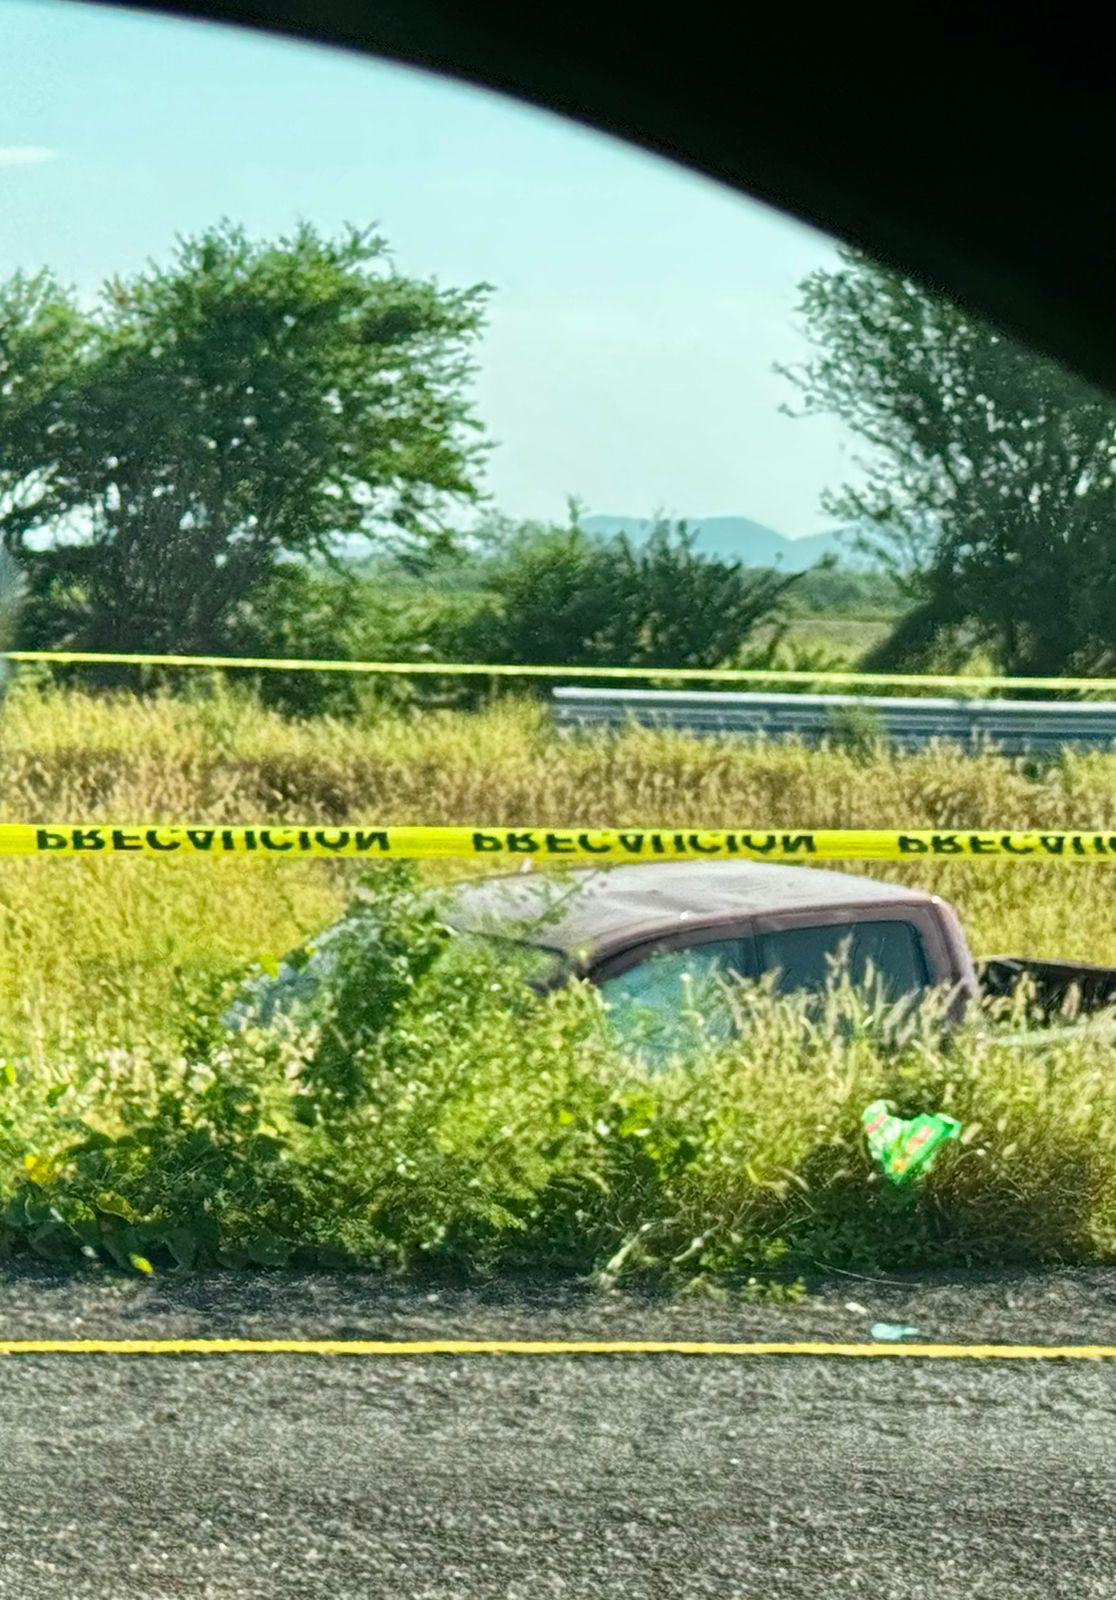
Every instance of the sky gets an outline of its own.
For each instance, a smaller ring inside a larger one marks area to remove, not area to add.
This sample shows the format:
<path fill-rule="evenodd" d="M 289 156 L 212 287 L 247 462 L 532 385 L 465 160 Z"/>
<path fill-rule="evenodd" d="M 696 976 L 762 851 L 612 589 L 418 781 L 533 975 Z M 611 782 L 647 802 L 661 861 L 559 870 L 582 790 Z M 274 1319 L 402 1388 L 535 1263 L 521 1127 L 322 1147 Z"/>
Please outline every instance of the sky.
<path fill-rule="evenodd" d="M 806 273 L 834 262 L 834 246 L 825 236 L 664 161 L 552 115 L 468 86 L 333 50 L 228 28 L 49 0 L 0 0 L 0 276 L 48 265 L 90 299 L 104 277 L 166 257 L 176 237 L 227 217 L 270 237 L 305 219 L 330 232 L 349 222 L 378 225 L 400 270 L 455 286 L 486 282 L 493 290 L 475 392 L 476 407 L 494 444 L 485 487 L 509 516 L 557 519 L 572 495 L 594 513 L 680 516 L 744 514 L 793 537 L 826 527 L 820 492 L 852 475 L 848 441 L 838 422 L 781 415 L 794 392 L 771 368 L 809 353 L 795 320 L 796 285 Z"/>

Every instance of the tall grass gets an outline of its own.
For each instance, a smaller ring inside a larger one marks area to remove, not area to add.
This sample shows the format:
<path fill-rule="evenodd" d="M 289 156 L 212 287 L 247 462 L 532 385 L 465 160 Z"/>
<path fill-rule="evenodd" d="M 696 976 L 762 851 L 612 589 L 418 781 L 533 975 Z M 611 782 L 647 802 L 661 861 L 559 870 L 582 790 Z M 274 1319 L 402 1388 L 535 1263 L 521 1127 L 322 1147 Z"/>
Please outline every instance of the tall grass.
<path fill-rule="evenodd" d="M 70 1259 L 83 1247 L 124 1261 L 338 1259 L 487 1271 L 520 1267 L 698 1277 L 951 1260 L 1099 1260 L 1116 1256 L 1116 1085 L 1111 1044 L 1085 1037 L 1030 1054 L 975 1026 L 946 1049 L 928 1027 L 899 1049 L 853 1006 L 841 1022 L 758 1000 L 741 1046 L 705 1047 L 653 1080 L 619 1055 L 592 995 L 574 992 L 540 1003 L 516 988 L 508 974 L 418 967 L 377 1023 L 342 1030 L 345 1048 L 326 1072 L 321 1018 L 305 1039 L 227 1038 L 211 1024 L 223 988 L 252 961 L 270 962 L 340 910 L 354 888 L 354 865 L 226 859 L 0 862 L 0 1203 L 7 1205 L 0 1240 Z M 1116 755 L 1069 756 L 1040 766 L 942 749 L 917 755 L 756 745 L 645 731 L 558 739 L 538 706 L 508 703 L 475 715 L 375 713 L 362 722 L 290 721 L 204 683 L 188 698 L 103 698 L 21 684 L 0 719 L 0 818 L 7 820 L 285 820 L 706 825 L 1116 827 Z M 975 949 L 1116 961 L 1111 868 L 974 862 L 874 866 L 875 874 L 924 884 L 958 905 Z M 947 1108 L 969 1127 L 916 1196 L 895 1198 L 875 1181 L 861 1149 L 859 1111 L 882 1093 L 909 1110 Z M 348 1100 L 336 1087 L 342 1059 L 350 1064 Z"/>
<path fill-rule="evenodd" d="M 807 1005 L 741 989 L 742 1040 L 730 1046 L 696 1036 L 686 1054 L 653 1074 L 624 1058 L 594 992 L 584 987 L 539 999 L 500 961 L 453 945 L 400 876 L 380 868 L 363 913 L 373 919 L 348 942 L 335 979 L 288 1032 L 228 1034 L 203 1020 L 177 1051 L 153 1041 L 118 1047 L 79 1037 L 44 1070 L 23 1062 L 7 1067 L 0 1104 L 0 1245 L 64 1262 L 103 1256 L 145 1272 L 173 1264 L 346 1263 L 480 1275 L 524 1270 L 673 1283 L 795 1282 L 808 1273 L 950 1263 L 1109 1261 L 1116 1251 L 1116 1086 L 1105 1049 L 1078 1035 L 1036 1058 L 977 1026 L 945 1045 L 927 1015 L 898 1043 L 862 1000 L 836 990 L 820 1016 Z M 888 1191 L 867 1162 L 859 1122 L 864 1105 L 883 1095 L 908 1111 L 940 1106 L 962 1119 L 966 1133 L 915 1191 Z"/>
<path fill-rule="evenodd" d="M 233 693 L 201 686 L 192 698 L 115 699 L 25 688 L 10 695 L 0 723 L 0 818 L 7 820 L 379 821 L 401 823 L 765 826 L 976 826 L 1116 828 L 1116 754 L 1069 755 L 1038 767 L 992 755 L 976 759 L 948 748 L 912 754 L 752 744 L 644 730 L 573 738 L 557 738 L 539 706 L 509 703 L 475 715 L 430 713 L 419 719 L 388 711 L 364 722 L 288 721 Z M 354 873 L 344 865 L 247 861 L 117 861 L 8 862 L 0 866 L 0 1040 L 11 1031 L 13 1007 L 59 1018 L 76 1009 L 84 1024 L 126 974 L 144 987 L 146 1014 L 175 975 L 275 957 L 341 906 Z M 1104 866 L 973 862 L 888 864 L 856 869 L 928 887 L 958 904 L 975 950 L 1116 961 L 1113 874 Z"/>

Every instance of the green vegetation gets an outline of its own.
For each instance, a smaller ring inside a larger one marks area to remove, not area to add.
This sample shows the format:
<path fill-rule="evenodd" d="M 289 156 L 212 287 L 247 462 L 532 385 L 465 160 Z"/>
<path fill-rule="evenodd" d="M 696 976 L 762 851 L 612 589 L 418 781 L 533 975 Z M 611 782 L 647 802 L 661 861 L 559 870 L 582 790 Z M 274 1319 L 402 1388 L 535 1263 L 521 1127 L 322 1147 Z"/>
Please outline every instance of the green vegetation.
<path fill-rule="evenodd" d="M 755 632 L 756 645 L 772 645 L 781 656 L 777 664 L 809 668 L 860 669 L 887 643 L 911 601 L 888 570 L 865 570 L 837 565 L 821 564 L 801 574 L 788 596 L 785 615 L 776 627 Z"/>
<path fill-rule="evenodd" d="M 742 653 L 739 665 L 816 671 L 833 670 L 867 670 L 868 661 L 891 636 L 893 625 L 888 620 L 811 614 L 794 610 L 777 626 L 757 629 L 752 648 Z M 793 692 L 788 686 L 773 682 L 767 687 L 776 692 Z"/>
<path fill-rule="evenodd" d="M 802 573 L 789 597 L 788 615 L 824 620 L 888 623 L 897 619 L 909 604 L 909 599 L 893 574 L 887 570 L 862 569 L 822 563 Z"/>
<path fill-rule="evenodd" d="M 742 1044 L 705 1046 L 653 1079 L 619 1054 L 592 994 L 579 990 L 538 1001 L 509 972 L 444 942 L 435 919 L 416 903 L 408 875 L 376 874 L 365 892 L 381 935 L 356 944 L 304 1030 L 276 1040 L 214 1026 L 228 986 L 252 961 L 266 965 L 340 911 L 359 889 L 352 866 L 231 860 L 207 862 L 8 861 L 0 865 L 0 1187 L 2 1247 L 75 1262 L 83 1251 L 127 1265 L 312 1261 L 463 1273 L 563 1271 L 693 1284 L 788 1281 L 830 1265 L 856 1271 L 929 1263 L 1112 1260 L 1116 1254 L 1116 1099 L 1110 1042 L 1084 1034 L 1037 1053 L 1010 1048 L 997 1028 L 974 1027 L 946 1047 L 927 1019 L 899 1043 L 850 997 L 836 997 L 826 1017 L 740 990 L 746 1021 Z M 648 733 L 557 741 L 537 705 L 510 703 L 481 713 L 289 721 L 243 697 L 199 687 L 191 699 L 99 697 L 19 686 L 6 703 L 0 749 L 0 812 L 5 818 L 494 820 L 728 822 L 963 825 L 1001 816 L 1015 824 L 1116 826 L 1116 757 L 1068 757 L 1043 769 L 944 752 L 898 757 L 857 745 L 817 754 Z M 978 864 L 875 868 L 934 886 L 958 904 L 977 948 L 1116 960 L 1109 876 L 1104 868 Z M 883 1095 L 906 1113 L 941 1108 L 962 1119 L 968 1133 L 911 1195 L 889 1193 L 870 1172 L 858 1124 L 863 1105 Z"/>
<path fill-rule="evenodd" d="M 445 507 L 475 500 L 481 455 L 478 425 L 466 399 L 471 349 L 480 331 L 482 290 L 447 290 L 393 271 L 382 238 L 354 229 L 331 241 L 304 225 L 292 237 L 260 242 L 225 223 L 179 244 L 170 264 L 106 283 L 92 312 L 46 273 L 0 284 L 0 542 L 24 563 L 31 592 L 22 630 L 28 643 L 92 649 L 219 652 L 233 644 L 243 606 L 266 592 L 283 557 L 331 554 L 342 537 L 371 530 L 421 548 L 444 538 Z"/>
<path fill-rule="evenodd" d="M 196 1035 L 181 1052 L 76 1050 L 45 1080 L 20 1063 L 7 1070 L 0 1135 L 4 1241 L 61 1262 L 92 1254 L 143 1270 L 202 1264 L 348 1263 L 464 1274 L 567 1272 L 699 1286 L 748 1281 L 789 1283 L 830 1266 L 861 1271 L 933 1263 L 1110 1259 L 1116 1248 L 1116 1094 L 1103 1048 L 1067 1043 L 1038 1061 L 973 1033 L 943 1051 L 928 1026 L 897 1050 L 851 996 L 835 996 L 827 1016 L 741 993 L 747 1043 L 731 1049 L 709 1045 L 651 1078 L 617 1055 L 594 994 L 582 989 L 539 1001 L 498 963 L 441 949 L 437 930 L 391 879 L 368 890 L 379 937 L 354 947 L 335 987 L 303 1032 L 276 1039 Z M 886 1093 L 905 1110 L 944 1107 L 966 1124 L 965 1140 L 913 1194 L 888 1192 L 865 1160 L 859 1120 L 864 1105 Z"/>
<path fill-rule="evenodd" d="M 827 498 L 829 513 L 876 531 L 869 539 L 907 592 L 909 613 L 873 659 L 878 666 L 962 665 L 975 647 L 988 653 L 996 669 L 1010 674 L 1107 674 L 1116 663 L 1116 582 L 1110 557 L 1116 497 L 1116 407 L 1111 398 L 902 275 L 848 249 L 838 270 L 814 272 L 801 286 L 800 312 L 818 353 L 801 368 L 784 374 L 796 382 L 808 414 L 836 414 L 864 445 L 862 487 L 848 486 Z"/>
<path fill-rule="evenodd" d="M 624 535 L 607 541 L 584 535 L 575 522 L 569 529 L 515 534 L 489 567 L 490 602 L 480 609 L 462 642 L 466 659 L 528 664 L 717 666 L 729 661 L 757 626 L 781 613 L 794 578 L 697 555 L 687 529 L 662 523 L 638 547 Z"/>
<path fill-rule="evenodd" d="M 1088 1031 L 1024 1051 L 988 1016 L 947 1040 L 929 1013 L 904 1028 L 845 991 L 818 1010 L 738 988 L 739 1042 L 704 1039 L 656 1074 L 625 1056 L 590 990 L 535 997 L 511 968 L 449 938 L 424 893 L 450 873 L 384 870 L 359 883 L 352 862 L 128 859 L 0 862 L 0 1249 L 134 1267 L 310 1261 L 471 1274 L 550 1271 L 705 1286 L 934 1263 L 1116 1260 L 1116 1089 L 1110 1036 Z M 1107 551 L 1116 475 L 1113 408 L 1057 369 L 856 254 L 804 284 L 802 309 L 819 354 L 795 376 L 808 411 L 840 414 L 871 450 L 866 489 L 834 496 L 830 510 L 876 532 L 887 571 L 820 566 L 796 577 L 699 555 L 684 525 L 658 524 L 645 539 L 591 537 L 581 526 L 513 526 L 492 512 L 469 536 L 450 531 L 450 513 L 479 502 L 484 445 L 468 397 L 485 289 L 447 289 L 394 272 L 382 240 L 363 230 L 259 242 L 228 223 L 181 242 L 171 262 L 107 284 L 91 311 L 46 273 L 0 284 L 0 558 L 19 557 L 27 602 L 7 565 L 0 569 L 0 643 L 326 658 L 675 666 L 837 667 L 867 663 L 1100 673 L 1116 663 L 1116 599 Z M 841 712 L 822 752 L 645 731 L 558 739 L 538 694 L 496 683 L 264 673 L 238 682 L 110 670 L 87 676 L 21 673 L 0 723 L 0 817 L 17 821 L 380 822 L 707 826 L 1116 827 L 1116 756 L 1095 754 L 1029 764 L 941 749 L 897 757 L 864 711 Z M 1110 868 L 941 861 L 870 868 L 939 891 L 958 905 L 975 950 L 1116 961 Z M 296 1029 L 230 1032 L 218 1019 L 249 967 L 267 968 L 349 905 L 360 933 Z M 942 1109 L 966 1125 L 925 1183 L 898 1195 L 883 1188 L 865 1160 L 859 1113 L 883 1096 L 905 1113 Z"/>
<path fill-rule="evenodd" d="M 800 309 L 817 354 L 790 376 L 807 412 L 839 415 L 866 446 L 861 486 L 834 491 L 826 507 L 873 547 L 883 571 L 821 566 L 794 577 L 698 553 L 683 525 L 657 524 L 646 539 L 591 537 L 572 514 L 568 527 L 512 526 L 489 506 L 475 531 L 461 534 L 462 512 L 481 503 L 485 444 L 468 396 L 487 287 L 449 289 L 396 272 L 382 238 L 357 228 L 328 239 L 309 227 L 269 242 L 226 222 L 180 242 L 169 261 L 106 283 L 91 309 L 46 271 L 0 283 L 0 547 L 21 559 L 28 590 L 18 643 L 118 649 L 615 664 L 914 667 L 1101 675 L 1116 661 L 1116 604 L 1107 552 L 1116 483 L 1116 410 L 1082 383 L 900 276 L 849 251 L 840 266 L 804 281 Z M 358 711 L 367 698 L 350 684 L 271 679 L 256 688 L 288 712 Z M 427 685 L 437 704 L 455 700 L 453 685 Z M 346 559 L 363 537 L 371 556 Z"/>
<path fill-rule="evenodd" d="M 582 531 L 574 514 L 566 526 L 494 524 L 467 548 L 434 552 L 424 557 L 367 559 L 344 568 L 286 562 L 241 614 L 235 649 L 241 654 L 344 659 L 472 661 L 521 664 L 620 665 L 718 666 L 729 663 L 784 665 L 790 601 L 805 577 L 699 556 L 684 525 L 658 524 L 645 542 L 591 537 Z M 360 681 L 286 674 L 260 677 L 255 688 L 267 703 L 296 714 L 357 712 L 369 699 Z M 490 684 L 447 677 L 393 685 L 395 696 L 440 705 L 472 705 L 489 694 Z"/>

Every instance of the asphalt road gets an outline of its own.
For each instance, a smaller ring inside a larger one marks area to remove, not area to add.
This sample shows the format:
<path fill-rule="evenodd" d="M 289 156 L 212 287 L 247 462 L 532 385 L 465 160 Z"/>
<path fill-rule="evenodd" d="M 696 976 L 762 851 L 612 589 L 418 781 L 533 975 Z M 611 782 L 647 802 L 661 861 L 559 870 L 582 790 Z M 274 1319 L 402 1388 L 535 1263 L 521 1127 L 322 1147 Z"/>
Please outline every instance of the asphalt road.
<path fill-rule="evenodd" d="M 667 1600 L 873 1596 L 873 1600 L 1116 1595 L 1116 1365 L 652 1357 L 414 1358 L 11 1356 L 0 1361 L 0 1598 L 216 1597 L 328 1600 L 538 1600 L 552 1596 Z M 541 1289 L 516 1295 L 392 1289 L 360 1279 L 212 1277 L 173 1285 L 70 1280 L 36 1271 L 0 1274 L 0 1337 L 245 1335 L 806 1338 L 863 1339 L 873 1319 L 912 1322 L 931 1340 L 1113 1342 L 1116 1337 L 1116 1273 L 883 1285 L 844 1280 L 800 1307 L 736 1308 Z"/>

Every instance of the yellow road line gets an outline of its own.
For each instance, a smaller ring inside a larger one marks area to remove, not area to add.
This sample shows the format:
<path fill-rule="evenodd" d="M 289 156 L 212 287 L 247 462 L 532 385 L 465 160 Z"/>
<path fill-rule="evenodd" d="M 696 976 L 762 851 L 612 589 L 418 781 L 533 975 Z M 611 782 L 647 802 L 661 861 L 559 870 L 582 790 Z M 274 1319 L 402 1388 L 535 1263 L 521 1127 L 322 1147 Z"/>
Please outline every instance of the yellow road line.
<path fill-rule="evenodd" d="M 415 1340 L 200 1338 L 108 1339 L 80 1338 L 76 1339 L 0 1339 L 0 1355 L 66 1354 L 71 1355 L 248 1355 L 379 1356 L 383 1357 L 495 1355 L 544 1356 L 577 1355 L 668 1355 L 757 1358 L 778 1356 L 995 1360 L 1116 1360 L 1116 1345 L 1060 1345 L 912 1343 L 856 1343 L 820 1341 L 721 1342 L 717 1341 L 559 1339 L 555 1340 L 447 1339 Z"/>

